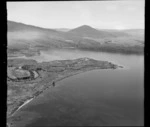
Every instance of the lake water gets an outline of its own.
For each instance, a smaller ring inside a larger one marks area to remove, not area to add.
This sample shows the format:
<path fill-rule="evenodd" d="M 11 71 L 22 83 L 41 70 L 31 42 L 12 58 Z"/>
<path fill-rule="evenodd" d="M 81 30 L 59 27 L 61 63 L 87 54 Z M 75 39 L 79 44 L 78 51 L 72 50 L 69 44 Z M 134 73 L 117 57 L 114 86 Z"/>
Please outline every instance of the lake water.
<path fill-rule="evenodd" d="M 62 50 L 60 51 L 52 51 L 42 52 L 41 56 L 32 58 L 40 62 L 45 61 L 65 59 L 72 59 L 84 57 L 87 57 L 99 60 L 107 60 L 116 64 L 124 66 L 124 69 L 106 70 L 95 70 L 83 73 L 67 78 L 56 83 L 56 87 L 46 90 L 45 92 L 18 111 L 17 115 L 22 115 L 22 122 L 19 123 L 27 127 L 32 127 L 67 126 L 73 125 L 78 126 L 121 126 L 125 125 L 134 126 L 138 125 L 143 126 L 144 112 L 144 57 L 135 55 L 126 55 L 95 52 L 81 51 L 76 50 L 72 51 L 66 51 Z"/>

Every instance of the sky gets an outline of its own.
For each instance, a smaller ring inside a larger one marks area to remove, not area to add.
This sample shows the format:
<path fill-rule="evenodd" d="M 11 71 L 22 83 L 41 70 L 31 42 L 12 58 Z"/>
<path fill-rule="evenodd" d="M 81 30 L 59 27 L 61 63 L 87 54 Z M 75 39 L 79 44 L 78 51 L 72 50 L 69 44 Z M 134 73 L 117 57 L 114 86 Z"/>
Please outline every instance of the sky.
<path fill-rule="evenodd" d="M 104 29 L 142 29 L 144 28 L 145 8 L 145 1 L 143 0 L 122 0 L 118 1 L 63 1 L 35 2 L 7 2 L 7 19 L 13 21 L 19 22 L 36 26 L 47 28 L 74 28 L 78 27 L 82 25 L 89 25 L 95 28 Z"/>

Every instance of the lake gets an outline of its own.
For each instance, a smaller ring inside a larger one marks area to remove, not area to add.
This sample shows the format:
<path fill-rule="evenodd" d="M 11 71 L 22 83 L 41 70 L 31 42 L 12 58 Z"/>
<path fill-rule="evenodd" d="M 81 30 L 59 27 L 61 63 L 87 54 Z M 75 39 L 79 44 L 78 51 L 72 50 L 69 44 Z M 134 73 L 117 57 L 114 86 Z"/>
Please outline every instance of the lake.
<path fill-rule="evenodd" d="M 140 126 L 144 125 L 144 61 L 144 57 L 141 55 L 128 55 L 105 53 L 74 50 L 58 50 L 53 51 L 46 51 L 41 52 L 41 56 L 31 57 L 40 62 L 44 61 L 59 60 L 70 59 L 74 59 L 83 57 L 87 57 L 92 58 L 98 60 L 104 60 L 121 65 L 125 68 L 121 69 L 113 69 L 95 70 L 83 73 L 69 77 L 60 81 L 56 83 L 56 87 L 51 88 L 47 90 L 32 101 L 20 109 L 17 114 L 18 115 L 22 116 L 22 121 L 19 122 L 18 125 L 20 127 L 19 123 L 20 124 L 25 127 L 32 127 L 67 126 L 72 126 L 70 125 L 79 126 L 136 126 Z"/>

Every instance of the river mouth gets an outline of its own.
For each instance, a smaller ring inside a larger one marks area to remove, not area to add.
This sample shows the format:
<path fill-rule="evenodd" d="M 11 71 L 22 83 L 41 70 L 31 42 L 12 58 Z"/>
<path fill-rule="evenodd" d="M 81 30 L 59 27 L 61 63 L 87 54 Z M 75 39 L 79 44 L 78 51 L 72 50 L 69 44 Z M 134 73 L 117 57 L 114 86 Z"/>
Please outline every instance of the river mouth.
<path fill-rule="evenodd" d="M 85 52 L 81 53 L 71 53 L 67 56 L 67 52 L 62 52 L 63 56 L 59 56 L 63 59 L 66 58 L 74 58 L 73 55 L 77 57 L 87 56 L 102 60 L 114 61 L 115 63 L 119 63 L 119 65 L 124 65 L 128 69 L 106 70 L 96 70 L 76 75 L 65 79 L 59 82 L 57 82 L 56 87 L 51 88 L 47 90 L 42 94 L 20 109 L 16 115 L 21 116 L 20 120 L 17 124 L 18 127 L 23 124 L 25 127 L 42 126 L 105 126 L 142 126 L 144 117 L 143 108 L 144 97 L 143 92 L 143 78 L 144 72 L 143 57 L 139 56 L 129 56 L 106 54 L 89 53 Z M 57 57 L 60 51 L 52 53 Z"/>

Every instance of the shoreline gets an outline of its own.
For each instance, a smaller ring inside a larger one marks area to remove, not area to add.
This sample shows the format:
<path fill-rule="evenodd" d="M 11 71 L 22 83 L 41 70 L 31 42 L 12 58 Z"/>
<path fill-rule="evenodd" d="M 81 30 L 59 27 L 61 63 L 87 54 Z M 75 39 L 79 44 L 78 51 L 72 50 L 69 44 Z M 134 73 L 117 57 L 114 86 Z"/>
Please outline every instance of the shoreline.
<path fill-rule="evenodd" d="M 36 91 L 38 92 L 39 92 L 39 93 L 29 99 L 27 99 L 27 100 L 22 103 L 24 104 L 22 104 L 17 108 L 16 109 L 10 116 L 11 117 L 24 106 L 37 97 L 47 90 L 50 89 L 51 85 L 52 87 L 52 82 L 56 82 L 55 83 L 67 78 L 68 78 L 75 75 L 83 73 L 90 71 L 98 70 L 102 70 L 98 68 L 91 68 L 93 69 L 86 70 L 79 72 L 74 73 L 72 74 L 57 78 L 55 80 L 51 81 L 49 86 L 45 87 L 46 88 L 41 91 Z M 124 67 L 121 66 L 119 66 L 115 69 L 120 69 L 118 68 L 122 69 Z M 113 69 L 112 67 L 111 69 Z"/>
<path fill-rule="evenodd" d="M 52 82 L 56 82 L 55 83 L 67 78 L 68 78 L 75 75 L 86 72 L 94 70 L 97 70 L 95 69 L 91 69 L 91 70 L 80 72 L 79 72 L 69 75 L 64 76 L 60 78 L 56 78 L 55 80 L 51 81 L 49 86 L 48 86 L 44 89 L 41 91 L 36 91 L 40 93 L 38 94 L 37 94 L 31 98 L 26 100 L 27 101 L 22 102 L 24 103 L 22 104 L 12 113 L 10 117 L 13 117 L 11 116 L 16 115 L 14 114 L 18 111 L 24 106 L 37 97 L 50 88 L 51 85 L 52 87 Z"/>
<path fill-rule="evenodd" d="M 34 98 L 34 97 L 27 100 L 20 106 L 19 105 L 18 109 L 11 115 L 15 115 L 13 114 L 17 112 L 18 110 L 19 112 L 19 108 L 20 109 L 27 104 L 34 99 Z"/>
<path fill-rule="evenodd" d="M 43 93 L 51 88 L 55 87 L 58 85 L 59 87 L 59 84 L 53 85 L 53 82 L 58 82 L 62 80 L 78 74 L 83 73 L 90 71 L 99 70 L 111 70 L 120 69 L 124 67 L 107 61 L 99 61 L 88 58 L 81 58 L 73 60 L 73 63 L 75 63 L 75 65 L 73 67 L 71 63 L 69 63 L 71 66 L 63 65 L 63 71 L 61 71 L 61 68 L 59 68 L 60 65 L 59 64 L 68 64 L 62 62 L 67 62 L 65 61 L 58 62 L 58 70 L 57 72 L 57 65 L 56 67 L 54 66 L 57 62 L 57 61 L 54 63 L 49 65 L 45 64 L 41 67 L 45 72 L 41 72 L 43 73 L 47 73 L 44 75 L 42 75 L 43 80 L 42 81 L 46 79 L 44 79 L 45 77 L 48 78 L 48 77 L 45 76 L 50 76 L 49 73 L 52 74 L 53 78 L 47 79 L 46 82 L 42 82 L 42 85 L 44 86 L 38 86 L 33 92 L 31 91 L 30 95 L 24 96 L 24 98 L 18 99 L 18 101 L 15 105 L 15 101 L 12 109 L 10 106 L 10 109 L 8 113 L 7 119 L 11 119 L 16 117 L 15 116 L 22 107 L 26 105 L 34 99 Z M 55 67 L 56 69 L 56 74 L 51 72 L 48 71 L 50 70 L 45 70 L 47 66 L 48 67 L 50 66 Z M 9 122 L 6 124 L 11 126 L 11 123 Z M 68 62 L 72 61 L 70 60 L 71 61 L 67 61 Z M 40 64 L 38 65 L 40 66 Z M 12 64 L 13 66 L 13 63 Z"/>
<path fill-rule="evenodd" d="M 24 106 L 34 99 L 34 97 L 33 97 L 29 99 L 28 99 L 21 105 L 16 109 L 16 111 L 14 111 L 12 115 L 10 116 L 11 118 L 14 114 L 15 116 L 15 113 L 17 113 L 17 111 L 18 111 Z M 7 127 L 11 127 L 11 126 L 8 122 L 7 125 L 6 123 Z"/>

